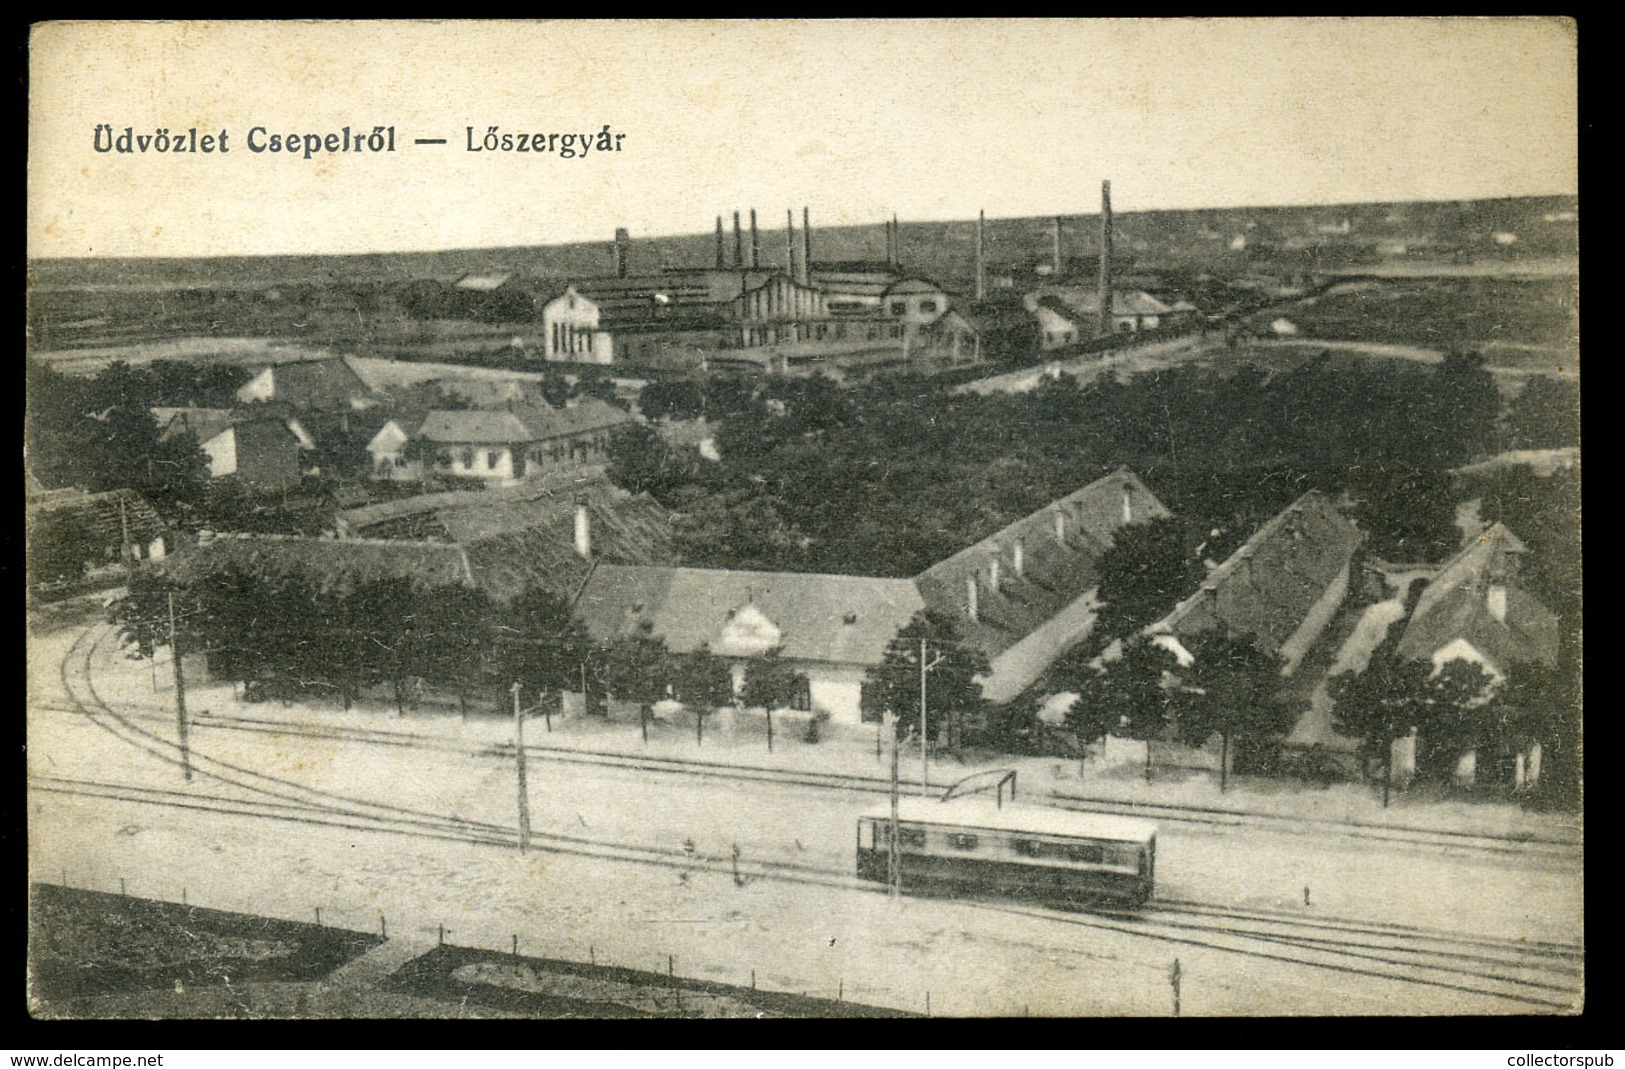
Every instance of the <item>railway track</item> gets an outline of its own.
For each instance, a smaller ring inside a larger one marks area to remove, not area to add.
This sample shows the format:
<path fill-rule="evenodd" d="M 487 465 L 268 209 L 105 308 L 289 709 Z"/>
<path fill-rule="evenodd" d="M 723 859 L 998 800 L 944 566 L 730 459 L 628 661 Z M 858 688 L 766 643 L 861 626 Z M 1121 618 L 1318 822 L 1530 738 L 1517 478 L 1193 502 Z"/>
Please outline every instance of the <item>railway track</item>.
<path fill-rule="evenodd" d="M 1134 802 L 1059 793 L 1048 796 L 1048 805 L 1071 810 L 1123 815 L 1217 828 L 1233 827 L 1322 836 L 1328 834 L 1397 845 L 1454 849 L 1487 854 L 1542 855 L 1578 861 L 1580 845 L 1577 835 L 1505 836 L 1341 820 L 1256 813 L 1209 807 Z M 635 771 L 875 794 L 889 794 L 890 784 L 886 777 L 790 770 L 769 767 L 548 746 L 544 743 L 526 743 L 527 757 L 564 764 L 606 767 Z M 314 726 L 260 718 L 233 716 L 192 719 L 192 728 L 331 740 L 478 757 L 512 752 L 511 744 L 476 744 L 387 729 L 349 726 Z M 904 794 L 934 796 L 945 787 L 904 782 L 899 787 Z M 72 704 L 36 703 L 37 707 L 72 713 L 86 711 Z M 125 718 L 167 721 L 161 714 L 124 714 Z"/>
<path fill-rule="evenodd" d="M 1138 913 L 1088 913 L 1000 902 L 953 900 L 970 908 L 1119 933 L 1166 944 L 1190 946 L 1246 957 L 1488 997 L 1522 1009 L 1572 1011 L 1578 1007 L 1583 987 L 1583 948 L 1574 944 L 1506 940 L 1414 926 L 1233 908 L 1191 901 L 1161 901 Z M 196 772 L 239 796 L 30 774 L 31 792 L 127 803 L 513 849 L 518 833 L 504 826 L 409 809 L 317 789 L 193 753 Z M 845 870 L 781 860 L 744 862 L 680 849 L 534 831 L 531 840 L 540 849 L 602 860 L 729 874 L 737 881 L 765 879 L 848 891 L 885 892 Z M 102 702 L 88 672 L 96 641 L 88 631 L 61 664 L 61 677 L 75 711 L 122 740 L 171 765 L 180 766 L 179 746 Z M 639 759 L 538 748 L 541 755 L 648 770 L 715 776 L 719 767 L 674 759 Z M 748 768 L 738 777 L 850 790 L 875 790 L 870 778 L 819 774 L 781 774 L 772 769 Z M 338 737 L 398 736 L 383 743 L 488 755 L 492 749 L 368 729 L 338 729 Z M 268 724 L 235 730 L 273 730 Z M 83 673 L 69 669 L 83 657 Z"/>

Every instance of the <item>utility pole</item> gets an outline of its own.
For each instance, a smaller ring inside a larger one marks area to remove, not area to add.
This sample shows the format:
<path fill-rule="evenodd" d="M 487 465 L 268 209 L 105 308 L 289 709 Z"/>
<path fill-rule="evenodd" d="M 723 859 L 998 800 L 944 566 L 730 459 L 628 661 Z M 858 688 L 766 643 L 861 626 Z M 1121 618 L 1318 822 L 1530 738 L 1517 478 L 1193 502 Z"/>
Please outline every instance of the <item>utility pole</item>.
<path fill-rule="evenodd" d="M 171 651 L 175 680 L 179 745 L 185 781 L 192 781 L 192 770 L 189 747 L 189 727 L 185 701 L 183 670 L 181 654 L 178 647 L 174 594 L 170 592 L 167 597 Z"/>
<path fill-rule="evenodd" d="M 890 784 L 890 824 L 888 858 L 888 884 L 890 897 L 897 898 L 900 892 L 900 799 L 899 769 L 901 740 L 899 725 L 901 719 L 892 714 L 893 739 Z"/>
<path fill-rule="evenodd" d="M 520 703 L 521 685 L 516 681 L 512 687 L 515 728 L 516 765 L 517 777 L 519 847 L 522 854 L 528 850 L 530 835 L 530 819 L 527 780 L 526 758 L 523 733 L 524 713 Z"/>
<path fill-rule="evenodd" d="M 929 669 L 941 663 L 944 658 L 941 654 L 933 661 L 926 663 L 927 641 L 923 636 L 920 642 L 920 724 L 922 771 L 922 786 L 928 786 L 927 725 L 926 677 Z"/>

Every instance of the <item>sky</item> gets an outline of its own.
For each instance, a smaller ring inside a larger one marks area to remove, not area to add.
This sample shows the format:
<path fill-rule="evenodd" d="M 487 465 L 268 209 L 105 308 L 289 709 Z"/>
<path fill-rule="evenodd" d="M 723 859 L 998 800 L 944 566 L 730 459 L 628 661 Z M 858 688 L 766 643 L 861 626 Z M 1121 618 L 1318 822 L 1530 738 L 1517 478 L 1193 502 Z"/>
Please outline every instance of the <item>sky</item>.
<path fill-rule="evenodd" d="M 1110 179 L 1116 211 L 1578 193 L 1576 27 L 1562 18 L 1417 19 L 443 22 L 57 22 L 36 26 L 30 44 L 28 256 L 180 256 L 428 250 L 608 240 L 621 225 L 638 237 L 710 231 L 716 214 L 757 208 L 767 226 L 782 225 L 785 208 L 810 206 L 815 225 L 954 219 L 1095 213 L 1102 179 Z M 393 125 L 393 153 L 251 153 L 248 132 L 337 134 Z M 504 133 L 600 133 L 607 123 L 621 150 L 562 159 L 560 152 L 468 151 L 494 124 Z M 97 125 L 139 134 L 228 131 L 227 153 L 97 152 Z"/>

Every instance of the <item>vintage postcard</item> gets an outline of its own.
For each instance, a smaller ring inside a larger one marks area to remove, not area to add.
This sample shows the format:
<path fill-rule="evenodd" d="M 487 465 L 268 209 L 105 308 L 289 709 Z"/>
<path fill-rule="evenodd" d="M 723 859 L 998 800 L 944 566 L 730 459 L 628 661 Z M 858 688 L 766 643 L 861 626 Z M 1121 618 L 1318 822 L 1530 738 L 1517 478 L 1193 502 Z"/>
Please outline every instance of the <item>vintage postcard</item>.
<path fill-rule="evenodd" d="M 1392 19 L 444 22 L 48 22 L 33 27 L 29 67 L 26 477 L 29 1013 L 41 1019 L 1572 1015 L 1584 1010 L 1576 24 L 1561 18 Z"/>

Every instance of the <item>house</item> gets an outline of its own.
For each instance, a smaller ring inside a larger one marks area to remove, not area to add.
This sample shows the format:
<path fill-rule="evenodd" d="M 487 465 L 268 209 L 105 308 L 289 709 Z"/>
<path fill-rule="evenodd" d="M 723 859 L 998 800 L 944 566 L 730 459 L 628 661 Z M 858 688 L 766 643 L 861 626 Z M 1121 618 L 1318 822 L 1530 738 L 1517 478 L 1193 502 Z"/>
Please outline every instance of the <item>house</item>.
<path fill-rule="evenodd" d="M 1146 629 L 1148 634 L 1188 638 L 1201 632 L 1222 629 L 1239 636 L 1251 636 L 1263 651 L 1283 658 L 1283 674 L 1291 675 L 1339 611 L 1350 589 L 1353 555 L 1363 539 L 1359 529 L 1320 491 L 1309 491 L 1262 526 L 1226 560 L 1212 569 L 1197 591 L 1178 604 L 1166 617 Z"/>
<path fill-rule="evenodd" d="M 1047 351 L 1077 344 L 1094 336 L 1094 315 L 1078 312 L 1057 296 L 1041 295 L 1033 298 L 1029 308 L 1037 322 L 1037 329 L 1040 348 Z"/>
<path fill-rule="evenodd" d="M 1100 297 L 1097 290 L 1081 286 L 1047 285 L 1032 290 L 1025 298 L 1028 309 L 1040 318 L 1040 331 L 1053 333 L 1057 336 L 1052 340 L 1041 334 L 1047 349 L 1069 343 L 1059 339 L 1069 327 L 1078 331 L 1075 341 L 1085 340 L 1098 334 Z M 1130 333 L 1171 328 L 1188 322 L 1200 315 L 1198 309 L 1186 300 L 1170 304 L 1143 290 L 1118 290 L 1113 293 L 1111 301 L 1111 321 L 1113 333 Z"/>
<path fill-rule="evenodd" d="M 615 357 L 613 339 L 609 332 L 601 327 L 603 313 L 599 303 L 582 294 L 573 284 L 543 304 L 541 311 L 544 339 L 544 356 L 547 360 L 611 365 Z"/>
<path fill-rule="evenodd" d="M 195 408 L 153 408 L 152 412 L 160 428 L 160 441 L 167 440 L 182 434 L 191 434 L 209 458 L 210 478 L 234 477 L 246 485 L 262 487 L 283 487 L 297 484 L 301 477 L 301 439 L 282 418 L 272 415 L 258 415 L 251 411 Z"/>
<path fill-rule="evenodd" d="M 345 359 L 335 357 L 295 361 L 267 366 L 259 371 L 237 391 L 237 401 L 246 404 L 261 402 L 282 402 L 297 410 L 364 408 L 376 402 L 371 389 Z"/>
<path fill-rule="evenodd" d="M 32 493 L 26 507 L 25 529 L 30 583 L 39 583 L 82 575 L 85 570 L 102 566 L 165 558 L 168 547 L 164 523 L 148 501 L 129 488 L 94 494 L 73 488 Z"/>
<path fill-rule="evenodd" d="M 1519 556 L 1527 551 L 1522 541 L 1499 522 L 1485 530 L 1439 569 L 1423 590 L 1396 650 L 1401 657 L 1430 661 L 1437 671 L 1454 659 L 1475 663 L 1496 679 L 1504 678 L 1510 665 L 1531 662 L 1551 667 L 1557 663 L 1559 640 L 1558 617 L 1517 583 Z"/>
<path fill-rule="evenodd" d="M 759 285 L 744 291 L 734 302 L 734 312 L 740 323 L 739 346 L 749 348 L 784 342 L 796 342 L 823 336 L 817 333 L 828 318 L 824 292 L 817 287 L 801 284 L 783 273 L 775 273 Z"/>
<path fill-rule="evenodd" d="M 869 671 L 882 663 L 889 643 L 925 604 L 910 580 L 834 575 L 601 565 L 587 578 L 576 606 L 590 634 L 601 642 L 646 631 L 664 640 L 668 649 L 682 654 L 704 646 L 733 664 L 736 688 L 742 684 L 747 661 L 779 648 L 784 662 L 809 680 L 802 706 L 845 723 L 860 723 L 862 686 Z"/>
<path fill-rule="evenodd" d="M 409 455 L 409 446 L 423 425 L 429 410 L 403 411 L 387 416 L 365 446 L 369 461 L 369 469 L 373 478 L 384 481 L 419 481 L 422 477 L 421 465 L 415 463 Z"/>
<path fill-rule="evenodd" d="M 384 540 L 353 540 L 269 534 L 211 535 L 204 531 L 196 545 L 169 557 L 162 565 L 163 574 L 184 588 L 221 574 L 263 578 L 300 578 L 322 593 L 347 593 L 374 580 L 407 579 L 423 590 L 436 590 L 451 586 L 476 587 L 476 576 L 462 547 L 454 544 Z"/>
<path fill-rule="evenodd" d="M 669 565 L 676 563 L 670 514 L 649 496 L 632 494 L 603 479 L 559 470 L 509 488 L 442 492 L 389 501 L 338 512 L 335 523 L 340 538 L 393 539 L 460 544 L 488 593 L 505 600 L 535 585 L 565 600 L 573 600 L 594 564 Z"/>
<path fill-rule="evenodd" d="M 1119 469 L 1009 525 L 926 570 L 914 580 L 927 607 L 958 622 L 963 639 L 989 657 L 990 671 L 982 682 L 985 697 L 998 703 L 1014 697 L 1087 633 L 1093 621 L 1094 566 L 1123 526 L 1170 516 L 1169 511 L 1135 474 Z"/>
<path fill-rule="evenodd" d="M 552 468 L 600 462 L 606 458 L 611 433 L 615 428 L 634 421 L 630 414 L 597 398 L 581 397 L 562 409 L 541 403 L 502 410 L 431 410 L 413 436 L 413 448 L 421 453 L 421 460 L 408 459 L 406 470 L 420 473 L 429 470 L 452 476 L 474 478 L 494 485 L 508 484 Z"/>

